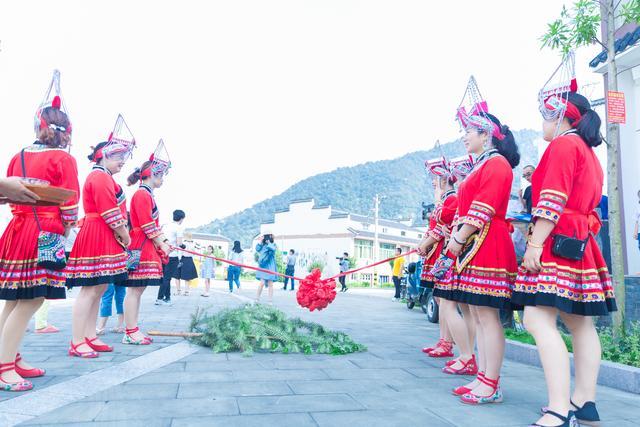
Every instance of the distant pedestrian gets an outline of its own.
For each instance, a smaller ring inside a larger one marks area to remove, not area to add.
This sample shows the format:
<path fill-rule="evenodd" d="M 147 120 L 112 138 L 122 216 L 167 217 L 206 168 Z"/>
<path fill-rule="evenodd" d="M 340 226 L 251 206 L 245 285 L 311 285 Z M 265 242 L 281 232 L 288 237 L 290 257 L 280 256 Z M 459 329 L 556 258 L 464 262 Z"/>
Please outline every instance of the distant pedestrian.
<path fill-rule="evenodd" d="M 229 285 L 229 292 L 233 292 L 233 283 L 235 283 L 239 291 L 240 287 L 240 283 L 241 267 L 234 265 L 229 265 L 227 270 L 228 274 L 227 276 Z M 230 252 L 228 259 L 238 264 L 244 264 L 244 256 L 240 241 L 236 240 L 232 249 Z"/>
<path fill-rule="evenodd" d="M 265 231 L 262 238 L 261 242 L 257 244 L 255 249 L 258 256 L 258 266 L 263 269 L 264 269 L 277 273 L 276 258 L 277 247 L 274 241 L 274 237 L 271 232 Z M 269 304 L 273 304 L 273 282 L 278 279 L 278 275 L 269 273 L 268 272 L 258 271 L 256 274 L 256 279 L 261 280 L 257 292 L 256 302 L 260 302 L 261 293 L 264 287 L 268 287 Z"/>
<path fill-rule="evenodd" d="M 180 261 L 179 256 L 179 252 L 175 250 L 171 250 L 169 254 L 169 260 L 167 264 L 163 266 L 163 277 L 155 304 L 159 305 L 163 303 L 167 305 L 171 305 L 171 281 L 174 275 Z M 163 232 L 168 240 L 167 244 L 175 247 L 179 247 L 183 244 L 184 230 L 183 222 L 186 216 L 183 210 L 178 209 L 173 211 L 173 222 L 163 227 Z"/>
<path fill-rule="evenodd" d="M 531 165 L 526 165 L 523 169 L 521 188 L 519 191 L 519 198 L 524 210 L 527 214 L 531 214 L 532 210 L 532 196 L 531 177 L 535 171 L 535 167 Z"/>
<path fill-rule="evenodd" d="M 393 269 L 392 278 L 395 288 L 395 293 L 393 301 L 397 301 L 400 299 L 401 285 L 401 279 L 403 275 L 404 265 L 404 261 L 405 263 L 404 257 L 400 257 L 395 259 L 393 263 Z M 396 256 L 402 255 L 402 249 L 398 247 L 396 250 Z"/>
<path fill-rule="evenodd" d="M 185 282 L 183 295 L 188 297 L 190 290 L 190 282 L 198 278 L 198 274 L 195 265 L 192 254 L 188 252 L 182 252 L 179 263 L 174 273 L 173 277 L 176 281 L 177 291 L 176 295 L 181 295 L 181 281 Z M 183 249 L 193 252 L 195 248 L 192 239 L 192 233 L 185 233 L 182 246 Z"/>
<path fill-rule="evenodd" d="M 126 294 L 126 287 L 110 284 L 102 296 L 100 306 L 100 316 L 98 320 L 98 325 L 96 329 L 96 334 L 100 335 L 104 334 L 106 327 L 106 323 L 113 313 L 112 309 L 114 300 L 115 300 L 117 319 L 117 327 L 112 328 L 112 332 L 122 334 L 125 332 L 124 321 L 124 307 L 123 305 Z"/>
<path fill-rule="evenodd" d="M 287 285 L 290 280 L 291 284 L 291 291 L 294 291 L 294 285 L 295 281 L 292 277 L 294 276 L 295 272 L 295 268 L 297 257 L 295 253 L 294 249 L 290 249 L 289 253 L 285 261 L 286 268 L 284 273 L 288 276 L 291 276 L 291 278 L 287 277 L 284 278 L 284 285 L 283 290 L 287 290 Z"/>
<path fill-rule="evenodd" d="M 216 261 L 210 258 L 206 257 L 202 257 L 201 264 L 200 278 L 204 279 L 205 285 L 205 291 L 200 295 L 204 297 L 209 297 L 211 279 L 215 279 L 215 267 Z M 211 256 L 215 256 L 214 246 L 209 245 L 205 251 L 205 255 Z"/>
<path fill-rule="evenodd" d="M 338 258 L 339 262 L 339 269 L 341 274 L 339 277 L 339 281 L 341 285 L 341 292 L 346 292 L 348 289 L 346 285 L 346 276 L 342 274 L 348 271 L 350 266 L 349 259 L 349 255 L 346 251 L 345 253 L 344 251 L 343 256 L 344 257 Z"/>

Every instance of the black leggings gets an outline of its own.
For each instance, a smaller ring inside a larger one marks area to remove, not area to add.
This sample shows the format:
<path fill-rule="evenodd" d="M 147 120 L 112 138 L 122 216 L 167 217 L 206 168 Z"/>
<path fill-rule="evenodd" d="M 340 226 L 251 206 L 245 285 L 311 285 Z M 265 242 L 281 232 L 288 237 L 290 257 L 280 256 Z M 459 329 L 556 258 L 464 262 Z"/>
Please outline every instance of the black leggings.
<path fill-rule="evenodd" d="M 346 287 L 346 276 L 340 276 L 339 279 L 339 281 L 342 287 L 342 289 L 345 289 Z"/>
<path fill-rule="evenodd" d="M 395 294 L 394 298 L 400 298 L 401 286 L 401 281 L 400 277 L 396 276 L 393 276 L 392 278 L 395 288 Z"/>

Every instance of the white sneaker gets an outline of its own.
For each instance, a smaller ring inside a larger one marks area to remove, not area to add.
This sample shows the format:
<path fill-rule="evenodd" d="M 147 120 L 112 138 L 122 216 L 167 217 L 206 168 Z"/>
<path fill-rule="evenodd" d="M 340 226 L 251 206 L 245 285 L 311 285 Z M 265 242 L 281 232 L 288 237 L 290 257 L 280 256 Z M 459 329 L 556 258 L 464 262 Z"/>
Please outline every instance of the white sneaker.
<path fill-rule="evenodd" d="M 158 299 L 157 298 L 154 304 L 155 305 L 160 305 L 164 302 L 162 300 Z"/>
<path fill-rule="evenodd" d="M 168 300 L 170 301 L 163 301 L 163 304 L 166 306 L 171 306 L 173 305 L 172 301 Z"/>

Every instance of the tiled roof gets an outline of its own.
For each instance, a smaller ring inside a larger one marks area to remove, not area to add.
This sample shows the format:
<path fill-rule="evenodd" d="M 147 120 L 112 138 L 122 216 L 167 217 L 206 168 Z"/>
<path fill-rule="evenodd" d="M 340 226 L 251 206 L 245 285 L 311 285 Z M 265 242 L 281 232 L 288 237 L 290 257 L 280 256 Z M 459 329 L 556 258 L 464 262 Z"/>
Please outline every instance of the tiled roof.
<path fill-rule="evenodd" d="M 405 230 L 415 230 L 415 227 L 410 226 L 400 222 L 384 219 L 379 219 L 378 224 L 382 226 L 390 227 Z M 354 214 L 350 214 L 351 219 L 355 221 L 367 224 L 374 224 L 374 219 L 370 217 Z"/>
<path fill-rule="evenodd" d="M 412 244 L 419 242 L 419 238 L 412 238 L 404 236 L 398 236 L 386 234 L 378 233 L 378 239 L 381 240 L 397 242 Z M 373 239 L 375 235 L 374 232 L 358 230 L 357 229 L 349 228 L 348 230 L 354 234 L 355 236 L 364 237 L 368 238 Z"/>
<path fill-rule="evenodd" d="M 614 44 L 615 48 L 615 53 L 618 54 L 624 51 L 629 47 L 633 46 L 640 41 L 640 26 L 633 31 L 629 31 L 623 36 L 617 39 Z M 607 51 L 603 50 L 602 52 L 595 57 L 589 62 L 589 66 L 593 68 L 597 67 L 598 65 L 607 61 L 608 55 Z"/>

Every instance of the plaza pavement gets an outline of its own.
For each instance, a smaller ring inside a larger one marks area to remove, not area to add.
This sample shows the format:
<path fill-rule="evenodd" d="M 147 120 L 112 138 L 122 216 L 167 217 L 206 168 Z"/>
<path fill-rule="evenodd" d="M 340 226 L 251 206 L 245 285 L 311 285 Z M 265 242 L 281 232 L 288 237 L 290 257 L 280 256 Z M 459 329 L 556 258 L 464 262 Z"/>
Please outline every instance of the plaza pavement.
<path fill-rule="evenodd" d="M 22 351 L 26 359 L 47 370 L 47 376 L 34 380 L 35 391 L 22 394 L 0 393 L 0 425 L 184 427 L 189 426 L 275 426 L 281 427 L 330 426 L 521 426 L 535 421 L 546 396 L 542 370 L 506 360 L 501 381 L 505 397 L 505 403 L 478 407 L 463 406 L 449 391 L 469 379 L 441 374 L 442 361 L 428 358 L 419 351 L 423 344 L 435 342 L 438 326 L 428 323 L 419 308 L 409 311 L 405 305 L 392 302 L 390 290 L 353 290 L 339 295 L 325 311 L 311 313 L 298 307 L 293 292 L 284 292 L 277 286 L 274 305 L 293 316 L 299 316 L 345 332 L 368 347 L 368 352 L 339 356 L 288 354 L 256 354 L 249 358 L 236 353 L 214 354 L 208 349 L 191 345 L 179 338 L 156 338 L 151 346 L 127 346 L 118 343 L 122 336 L 108 333 L 103 340 L 115 346 L 115 351 L 91 360 L 67 357 L 72 299 L 52 304 L 49 321 L 62 329 L 61 333 L 48 335 L 28 333 Z M 174 296 L 174 306 L 155 306 L 153 289 L 145 294 L 141 316 L 141 328 L 177 331 L 186 330 L 192 313 L 198 305 L 213 310 L 245 304 L 255 293 L 255 283 L 246 283 L 241 294 L 229 294 L 224 282 L 216 282 L 210 299 L 201 297 L 199 291 L 192 291 L 191 296 Z M 640 415 L 640 396 L 600 386 L 598 402 L 605 426 L 635 426 Z"/>

